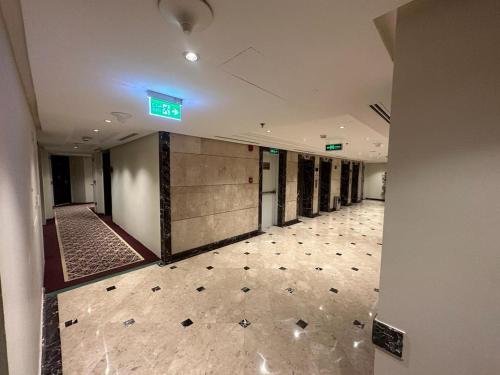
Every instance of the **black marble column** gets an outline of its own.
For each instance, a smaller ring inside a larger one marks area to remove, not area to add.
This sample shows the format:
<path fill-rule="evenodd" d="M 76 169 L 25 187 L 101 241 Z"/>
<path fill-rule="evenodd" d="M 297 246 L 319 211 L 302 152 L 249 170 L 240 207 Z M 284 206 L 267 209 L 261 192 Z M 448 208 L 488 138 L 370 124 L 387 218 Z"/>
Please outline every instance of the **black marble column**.
<path fill-rule="evenodd" d="M 58 305 L 58 300 L 56 295 L 54 296 L 44 296 L 43 315 L 43 326 L 42 349 L 42 364 L 41 375 L 58 375 L 62 374 L 62 365 L 61 344 L 59 324 Z"/>
<path fill-rule="evenodd" d="M 171 210 L 170 187 L 170 133 L 161 131 L 159 134 L 159 173 L 160 195 L 160 224 L 161 246 L 161 255 L 162 263 L 165 264 L 172 255 L 171 230 Z"/>
<path fill-rule="evenodd" d="M 278 226 L 282 227 L 285 225 L 286 215 L 285 217 L 286 203 L 286 191 L 287 177 L 286 179 L 287 173 L 287 150 L 279 150 L 279 169 L 278 174 L 279 172 L 278 179 Z"/>
<path fill-rule="evenodd" d="M 262 230 L 262 195 L 263 173 L 263 155 L 264 149 L 263 147 L 259 147 L 259 196 L 258 217 L 258 231 L 261 232 Z"/>

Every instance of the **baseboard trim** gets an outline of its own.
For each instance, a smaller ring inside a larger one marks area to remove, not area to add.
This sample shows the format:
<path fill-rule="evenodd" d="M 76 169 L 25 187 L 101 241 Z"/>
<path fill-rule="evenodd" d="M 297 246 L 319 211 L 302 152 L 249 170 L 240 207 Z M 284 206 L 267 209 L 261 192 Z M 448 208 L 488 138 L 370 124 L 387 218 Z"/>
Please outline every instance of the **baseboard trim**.
<path fill-rule="evenodd" d="M 280 227 L 284 227 L 292 225 L 299 223 L 300 223 L 300 220 L 298 219 L 294 219 L 289 221 L 282 223 L 284 224 Z"/>
<path fill-rule="evenodd" d="M 311 218 L 315 218 L 316 217 L 321 216 L 319 212 L 315 213 L 314 212 L 312 216 L 311 217 Z"/>
<path fill-rule="evenodd" d="M 159 262 L 161 266 L 179 261 L 217 249 L 226 246 L 266 233 L 262 231 L 256 230 L 244 234 L 235 236 L 205 245 L 178 253 L 170 256 L 163 262 Z"/>
<path fill-rule="evenodd" d="M 385 199 L 373 198 L 364 198 L 364 200 L 368 200 L 379 201 L 385 202 Z"/>

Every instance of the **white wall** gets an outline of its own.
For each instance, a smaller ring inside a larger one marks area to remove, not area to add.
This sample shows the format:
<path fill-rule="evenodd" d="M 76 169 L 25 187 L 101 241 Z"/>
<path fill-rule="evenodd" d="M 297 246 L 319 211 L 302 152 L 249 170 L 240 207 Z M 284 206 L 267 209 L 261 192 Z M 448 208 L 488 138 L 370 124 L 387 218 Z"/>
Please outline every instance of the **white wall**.
<path fill-rule="evenodd" d="M 138 240 L 159 257 L 161 257 L 160 220 L 159 166 L 159 134 L 155 133 L 110 150 L 112 173 L 112 213 L 113 221 Z"/>
<path fill-rule="evenodd" d="M 36 136 L 34 125 L 13 59 L 2 15 L 0 15 L 0 204 L 0 273 L 5 324 L 9 373 L 13 375 L 34 375 L 40 372 L 42 291 L 43 275 L 43 256 L 41 226 L 42 219 L 41 215 Z"/>
<path fill-rule="evenodd" d="M 103 214 L 105 213 L 104 196 L 103 178 L 102 159 L 102 152 L 97 152 L 93 154 L 93 166 L 94 176 L 93 178 L 95 183 L 94 192 L 94 200 L 96 203 L 96 209 L 97 213 Z"/>
<path fill-rule="evenodd" d="M 364 199 L 384 199 L 383 190 L 382 191 L 383 183 L 383 178 L 385 173 L 387 169 L 387 163 L 365 163 L 364 182 Z"/>
<path fill-rule="evenodd" d="M 84 182 L 85 198 L 85 202 L 94 202 L 94 180 L 93 161 L 91 157 L 84 157 L 83 160 Z"/>
<path fill-rule="evenodd" d="M 69 159 L 70 169 L 71 195 L 72 203 L 88 203 L 94 201 L 93 182 L 93 169 L 92 160 L 90 157 L 76 156 L 70 156 Z"/>
<path fill-rule="evenodd" d="M 377 350 L 375 360 L 375 375 L 487 375 L 500 374 L 500 271 L 499 229 L 500 225 L 500 202 L 497 198 L 500 184 L 500 14 L 497 0 L 427 0 L 410 3 L 398 12 L 393 93 L 386 204 L 379 307 L 379 318 L 407 332 L 407 360 L 399 361 Z"/>
<path fill-rule="evenodd" d="M 46 220 L 54 218 L 53 208 L 54 204 L 53 194 L 52 177 L 52 172 L 51 167 L 50 156 L 48 152 L 44 149 L 40 148 L 40 162 L 42 185 L 42 189 L 44 209 L 43 212 L 45 221 Z"/>

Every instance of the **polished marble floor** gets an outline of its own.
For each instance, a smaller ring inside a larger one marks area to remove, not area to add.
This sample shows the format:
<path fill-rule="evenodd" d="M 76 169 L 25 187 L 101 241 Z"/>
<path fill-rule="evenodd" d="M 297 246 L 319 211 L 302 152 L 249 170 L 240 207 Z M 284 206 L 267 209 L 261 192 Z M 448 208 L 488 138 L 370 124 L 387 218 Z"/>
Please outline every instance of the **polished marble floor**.
<path fill-rule="evenodd" d="M 72 290 L 58 295 L 63 367 L 64 374 L 324 374 L 363 375 L 373 373 L 374 350 L 371 341 L 371 321 L 376 311 L 382 238 L 383 204 L 379 202 L 365 201 L 339 211 L 322 215 L 285 228 L 272 227 L 262 235 L 164 267 L 154 265 Z"/>

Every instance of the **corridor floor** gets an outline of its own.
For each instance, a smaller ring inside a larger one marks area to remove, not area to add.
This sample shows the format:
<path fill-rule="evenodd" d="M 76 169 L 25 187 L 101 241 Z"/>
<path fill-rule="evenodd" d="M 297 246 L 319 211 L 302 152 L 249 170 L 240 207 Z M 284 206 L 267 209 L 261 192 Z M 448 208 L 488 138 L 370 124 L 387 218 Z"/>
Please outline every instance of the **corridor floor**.
<path fill-rule="evenodd" d="M 371 343 L 371 322 L 376 311 L 382 238 L 383 203 L 365 201 L 339 211 L 322 215 L 285 228 L 273 227 L 260 236 L 163 267 L 153 265 L 59 294 L 58 298 L 63 374 L 291 374 L 325 374 L 364 375 L 373 373 L 373 347 Z"/>

